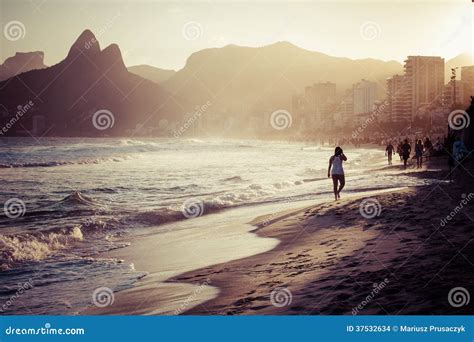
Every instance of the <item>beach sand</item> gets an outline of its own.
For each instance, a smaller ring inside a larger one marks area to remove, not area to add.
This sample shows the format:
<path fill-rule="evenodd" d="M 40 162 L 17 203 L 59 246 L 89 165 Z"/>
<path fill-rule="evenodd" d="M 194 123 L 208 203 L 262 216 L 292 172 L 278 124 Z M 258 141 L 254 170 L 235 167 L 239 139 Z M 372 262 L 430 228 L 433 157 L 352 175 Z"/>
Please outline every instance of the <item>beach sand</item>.
<path fill-rule="evenodd" d="M 448 300 L 448 294 L 455 286 L 474 290 L 474 251 L 473 247 L 474 193 L 473 171 L 469 168 L 456 183 L 441 182 L 432 185 L 351 195 L 336 202 L 329 202 L 259 217 L 253 220 L 241 239 L 230 245 L 224 240 L 215 260 L 205 260 L 199 270 L 194 264 L 179 274 L 165 275 L 153 271 L 153 261 L 165 254 L 154 247 L 153 235 L 132 241 L 133 248 L 115 252 L 117 256 L 134 262 L 137 269 L 150 271 L 150 275 L 138 282 L 136 287 L 116 293 L 114 305 L 104 308 L 91 307 L 81 314 L 190 314 L 194 315 L 279 314 L 474 314 L 473 303 L 454 308 Z M 445 179 L 447 173 L 434 162 L 429 170 L 404 172 L 415 177 Z M 246 244 L 260 244 L 263 240 L 267 243 L 263 251 L 257 254 L 258 246 L 251 252 Z M 361 202 L 369 203 L 369 209 L 361 212 Z M 399 165 L 384 170 L 388 172 L 399 172 Z M 239 257 L 238 249 L 244 250 L 247 255 Z M 175 310 L 165 309 L 173 302 Z M 237 235 L 229 235 L 228 239 L 235 239 Z M 256 235 L 261 239 L 244 237 Z M 223 255 L 228 260 L 221 262 Z M 453 213 L 449 221 L 445 218 Z"/>
<path fill-rule="evenodd" d="M 361 199 L 351 199 L 320 205 L 281 219 L 263 227 L 264 217 L 255 221 L 258 235 L 275 238 L 281 241 L 276 248 L 266 253 L 202 269 L 176 277 L 173 281 L 180 282 L 200 283 L 207 277 L 221 290 L 219 296 L 186 312 L 190 314 L 230 315 L 237 314 L 420 314 L 474 314 L 472 303 L 458 307 L 451 306 L 447 296 L 453 288 L 462 287 L 471 291 L 474 287 L 474 244 L 473 239 L 474 201 L 472 171 L 466 170 L 462 180 L 452 184 L 444 182 L 434 185 L 412 188 L 374 196 L 380 205 L 380 215 L 372 218 L 364 218 L 360 212 Z M 446 171 L 410 171 L 414 176 L 441 179 L 446 177 Z M 462 298 L 454 296 L 451 301 L 456 305 L 462 303 Z M 447 222 L 446 217 L 452 213 L 453 218 Z"/>

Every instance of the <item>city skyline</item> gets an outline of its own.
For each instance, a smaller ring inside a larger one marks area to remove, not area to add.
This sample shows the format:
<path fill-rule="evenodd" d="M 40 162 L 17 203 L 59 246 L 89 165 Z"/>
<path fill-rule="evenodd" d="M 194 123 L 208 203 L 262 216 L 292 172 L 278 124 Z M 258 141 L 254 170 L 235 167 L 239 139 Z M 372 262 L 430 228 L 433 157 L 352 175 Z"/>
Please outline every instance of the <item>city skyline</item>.
<path fill-rule="evenodd" d="M 471 14 L 473 10 L 472 4 L 466 1 L 409 3 L 403 2 L 396 4 L 385 1 L 361 3 L 348 2 L 342 10 L 340 3 L 317 2 L 313 3 L 300 2 L 287 9 L 284 3 L 276 3 L 269 7 L 267 3 L 218 3 L 140 2 L 131 6 L 124 3 L 111 1 L 91 2 L 70 2 L 66 5 L 48 0 L 43 2 L 2 0 L 0 4 L 2 28 L 11 21 L 18 21 L 24 26 L 24 33 L 21 39 L 11 41 L 2 36 L 0 40 L 2 62 L 19 51 L 45 51 L 45 64 L 52 65 L 60 61 L 67 51 L 70 43 L 85 29 L 91 29 L 103 43 L 102 48 L 116 42 L 124 51 L 124 61 L 127 66 L 146 64 L 165 69 L 181 69 L 192 53 L 204 49 L 229 45 L 257 47 L 269 45 L 281 41 L 287 41 L 306 50 L 322 52 L 329 55 L 354 59 L 371 58 L 403 62 L 406 55 L 422 55 L 439 56 L 449 59 L 464 53 L 472 53 L 472 44 L 473 28 Z M 404 17 L 403 25 L 386 19 L 395 15 Z M 67 15 L 72 10 L 82 15 L 72 17 Z M 43 13 L 55 13 L 45 21 Z M 430 27 L 429 35 L 425 27 Z"/>

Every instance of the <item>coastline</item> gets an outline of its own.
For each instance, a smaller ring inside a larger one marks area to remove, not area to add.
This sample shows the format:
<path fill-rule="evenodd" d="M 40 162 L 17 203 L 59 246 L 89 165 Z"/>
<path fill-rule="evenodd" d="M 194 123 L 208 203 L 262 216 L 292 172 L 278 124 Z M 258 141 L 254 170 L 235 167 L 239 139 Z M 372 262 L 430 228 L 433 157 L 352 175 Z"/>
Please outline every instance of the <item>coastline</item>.
<path fill-rule="evenodd" d="M 473 314 L 473 304 L 457 307 L 453 306 L 449 294 L 452 289 L 459 287 L 469 289 L 474 286 L 474 258 L 474 243 L 471 229 L 474 217 L 474 205 L 468 202 L 474 198 L 472 183 L 442 183 L 410 188 L 371 197 L 380 204 L 380 216 L 365 218 L 359 213 L 360 201 L 356 199 L 347 199 L 337 202 L 323 204 L 263 226 L 264 217 L 257 218 L 254 222 L 258 235 L 280 239 L 280 244 L 270 252 L 191 272 L 171 279 L 176 282 L 200 282 L 203 275 L 210 278 L 221 291 L 219 296 L 189 310 L 185 314 L 195 315 L 208 314 L 217 315 L 252 314 L 263 315 L 314 314 L 381 315 L 440 314 Z M 419 170 L 414 176 L 435 178 L 444 177 L 444 170 Z M 468 203 L 447 224 L 444 218 L 451 215 L 463 200 Z"/>
<path fill-rule="evenodd" d="M 474 279 L 462 276 L 467 262 L 474 261 L 470 236 L 456 234 L 450 243 L 462 246 L 461 252 L 447 246 L 441 225 L 442 215 L 451 211 L 461 193 L 468 188 L 440 183 L 431 185 L 399 189 L 391 189 L 346 195 L 338 202 L 313 203 L 305 206 L 256 217 L 239 233 L 245 240 L 237 241 L 233 248 L 226 247 L 217 255 L 228 254 L 226 261 L 208 260 L 200 267 L 191 267 L 175 274 L 165 274 L 153 272 L 153 260 L 161 253 L 155 249 L 155 254 L 149 254 L 157 235 L 153 234 L 135 239 L 132 248 L 115 251 L 113 256 L 134 262 L 137 269 L 149 271 L 149 275 L 138 281 L 133 288 L 116 293 L 114 304 L 105 308 L 89 307 L 80 314 L 189 314 L 193 315 L 280 314 L 453 314 L 472 313 L 472 308 L 466 307 L 453 310 L 446 299 L 451 286 L 474 286 Z M 380 215 L 370 219 L 360 216 L 360 202 L 366 198 L 375 199 L 380 205 Z M 245 251 L 239 256 L 237 250 L 249 243 L 260 244 L 263 240 L 268 242 L 266 249 L 259 245 L 253 252 Z M 439 177 L 443 171 L 409 171 L 415 177 Z M 460 215 L 455 229 L 462 233 L 469 227 L 470 220 Z M 471 206 L 465 208 L 466 215 L 473 210 Z M 422 206 L 416 204 L 423 200 L 429 201 Z M 407 282 L 413 291 L 407 292 Z M 160 233 L 161 241 L 167 238 Z M 174 310 L 169 309 L 171 303 L 175 306 Z"/>

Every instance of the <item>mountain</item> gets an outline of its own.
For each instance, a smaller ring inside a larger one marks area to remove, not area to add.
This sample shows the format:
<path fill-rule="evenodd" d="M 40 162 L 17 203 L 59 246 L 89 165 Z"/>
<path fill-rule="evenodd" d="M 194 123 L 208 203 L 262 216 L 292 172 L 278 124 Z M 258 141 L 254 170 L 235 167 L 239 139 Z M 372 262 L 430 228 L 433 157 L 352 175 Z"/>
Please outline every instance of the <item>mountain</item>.
<path fill-rule="evenodd" d="M 0 101 L 2 114 L 1 121 L 3 126 L 9 121 L 11 126 L 6 134 L 14 135 L 31 133 L 40 134 L 44 129 L 48 129 L 47 135 L 70 136 L 127 135 L 131 130 L 145 123 L 149 126 L 157 127 L 162 119 L 173 120 L 184 114 L 174 101 L 169 101 L 169 95 L 157 84 L 129 72 L 125 66 L 118 46 L 114 43 L 102 50 L 96 38 L 91 31 L 86 30 L 79 37 L 70 49 L 66 58 L 57 64 L 47 68 L 29 71 L 0 83 Z M 10 123 L 15 115 L 18 122 Z M 19 116 L 19 111 L 25 112 Z"/>
<path fill-rule="evenodd" d="M 336 83 L 337 89 L 340 94 L 363 78 L 379 82 L 379 98 L 385 94 L 386 77 L 403 72 L 402 64 L 394 61 L 384 61 L 372 59 L 363 59 L 355 60 L 327 55 L 323 53 L 305 50 L 287 42 L 279 42 L 274 44 L 258 48 L 230 45 L 220 48 L 205 49 L 190 55 L 184 68 L 178 71 L 168 80 L 163 83 L 163 87 L 169 91 L 188 99 L 192 103 L 202 104 L 211 99 L 213 104 L 213 110 L 229 113 L 233 116 L 246 116 L 279 109 L 291 110 L 291 99 L 293 94 L 304 92 L 305 87 L 320 81 L 328 81 Z"/>
<path fill-rule="evenodd" d="M 128 71 L 135 74 L 159 84 L 163 83 L 173 76 L 177 72 L 173 70 L 162 69 L 147 65 L 138 65 L 136 66 L 128 67 Z"/>
<path fill-rule="evenodd" d="M 467 53 L 463 53 L 445 62 L 445 83 L 448 83 L 450 79 L 451 75 L 451 68 L 458 67 L 474 65 L 474 58 L 471 54 Z M 457 73 L 457 78 L 460 79 L 460 70 L 458 70 Z"/>
<path fill-rule="evenodd" d="M 34 52 L 18 52 L 12 57 L 7 58 L 4 63 L 0 65 L 0 81 L 2 81 L 21 73 L 37 69 L 42 69 L 47 67 L 44 63 L 44 53 L 41 51 L 36 51 Z"/>

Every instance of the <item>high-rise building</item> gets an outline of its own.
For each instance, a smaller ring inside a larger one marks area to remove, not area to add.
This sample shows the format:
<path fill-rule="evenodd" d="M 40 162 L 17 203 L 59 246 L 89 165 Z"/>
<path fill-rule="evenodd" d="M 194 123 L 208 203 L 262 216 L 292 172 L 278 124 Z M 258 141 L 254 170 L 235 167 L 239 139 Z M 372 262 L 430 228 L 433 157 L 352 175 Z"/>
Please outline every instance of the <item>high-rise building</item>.
<path fill-rule="evenodd" d="M 353 95 L 353 107 L 354 117 L 357 122 L 370 115 L 374 108 L 374 104 L 376 100 L 377 84 L 373 82 L 364 79 L 357 83 L 353 85 L 352 91 Z"/>
<path fill-rule="evenodd" d="M 464 83 L 465 82 L 470 85 L 470 86 L 474 91 L 474 65 L 472 66 L 467 66 L 461 67 L 461 79 Z"/>
<path fill-rule="evenodd" d="M 408 56 L 404 66 L 405 72 L 406 90 L 403 97 L 412 120 L 417 115 L 418 108 L 428 106 L 436 101 L 441 104 L 442 96 L 444 88 L 444 59 L 440 57 L 424 56 Z"/>
<path fill-rule="evenodd" d="M 455 93 L 456 95 L 456 99 L 455 103 L 460 106 L 467 107 L 470 102 L 470 96 L 472 95 L 471 90 L 472 89 L 469 83 L 465 81 L 461 80 L 457 80 L 455 83 L 456 89 Z M 445 85 L 443 93 L 442 101 L 442 105 L 447 111 L 451 110 L 454 104 L 453 98 L 454 96 L 454 92 L 453 81 L 451 81 Z"/>
<path fill-rule="evenodd" d="M 464 100 L 463 104 L 467 104 L 466 105 L 470 103 L 470 96 L 474 96 L 474 65 L 472 66 L 465 66 L 461 68 L 461 81 L 465 83 L 466 85 L 465 87 L 468 94 L 465 95 L 463 100 Z"/>
<path fill-rule="evenodd" d="M 323 83 L 319 82 L 305 88 L 304 94 L 294 96 L 292 100 L 293 110 L 298 121 L 311 126 L 320 126 L 324 120 L 328 120 L 332 110 L 336 102 L 336 84 L 329 82 Z"/>
<path fill-rule="evenodd" d="M 405 92 L 407 88 L 406 85 L 405 77 L 401 75 L 394 75 L 394 76 L 387 78 L 387 103 L 388 121 L 398 122 L 411 120 L 410 107 L 405 101 Z"/>
<path fill-rule="evenodd" d="M 345 128 L 349 126 L 353 123 L 354 110 L 353 105 L 353 96 L 352 89 L 347 89 L 342 99 L 335 108 L 334 115 L 334 125 L 339 128 Z"/>
<path fill-rule="evenodd" d="M 309 120 L 310 122 L 318 124 L 322 122 L 322 120 L 326 119 L 326 115 L 329 114 L 330 109 L 336 101 L 336 84 L 329 82 L 319 82 L 305 88 L 304 100 L 305 106 L 305 115 Z"/>

